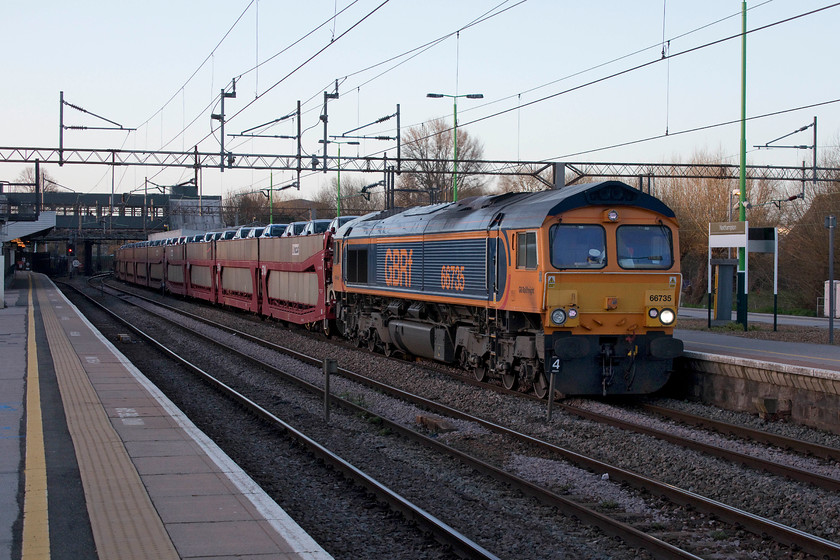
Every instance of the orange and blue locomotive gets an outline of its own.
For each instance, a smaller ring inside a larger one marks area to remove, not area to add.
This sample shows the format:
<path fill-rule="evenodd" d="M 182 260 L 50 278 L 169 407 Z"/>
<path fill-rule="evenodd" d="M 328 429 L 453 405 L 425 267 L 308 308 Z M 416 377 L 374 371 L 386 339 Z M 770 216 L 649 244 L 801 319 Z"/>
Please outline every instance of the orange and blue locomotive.
<path fill-rule="evenodd" d="M 349 223 L 336 233 L 330 295 L 336 299 L 335 320 L 342 334 L 358 344 L 387 353 L 398 352 L 462 365 L 478 379 L 499 378 L 505 387 L 533 391 L 542 398 L 548 393 L 550 375 L 555 375 L 556 391 L 569 395 L 605 395 L 644 394 L 658 390 L 668 381 L 674 358 L 682 354 L 682 342 L 673 337 L 681 285 L 677 223 L 674 213 L 661 200 L 620 182 L 608 181 L 533 193 L 512 193 L 472 198 L 459 202 L 375 213 Z"/>

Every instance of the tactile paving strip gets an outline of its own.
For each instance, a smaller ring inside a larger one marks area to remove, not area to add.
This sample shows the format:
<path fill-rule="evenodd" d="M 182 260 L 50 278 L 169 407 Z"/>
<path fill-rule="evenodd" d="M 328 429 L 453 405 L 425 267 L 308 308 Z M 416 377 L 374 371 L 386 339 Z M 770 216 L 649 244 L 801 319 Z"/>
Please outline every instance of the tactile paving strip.
<path fill-rule="evenodd" d="M 38 291 L 41 312 L 65 409 L 68 427 L 72 437 L 77 457 L 96 546 L 100 559 L 138 560 L 179 558 L 174 546 L 121 440 L 111 424 L 65 331 L 59 321 L 46 293 L 50 289 L 43 286 Z M 81 325 L 82 333 L 89 334 L 87 326 Z"/>

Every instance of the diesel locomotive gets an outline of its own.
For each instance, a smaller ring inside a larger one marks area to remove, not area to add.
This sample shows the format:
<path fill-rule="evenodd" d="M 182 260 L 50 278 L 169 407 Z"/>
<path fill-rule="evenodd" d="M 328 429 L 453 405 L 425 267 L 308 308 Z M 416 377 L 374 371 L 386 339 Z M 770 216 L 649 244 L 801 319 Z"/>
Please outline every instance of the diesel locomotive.
<path fill-rule="evenodd" d="M 363 216 L 326 235 L 221 241 L 142 250 L 136 244 L 120 249 L 117 256 L 117 276 L 127 281 L 157 287 L 160 281 L 172 292 L 233 306 L 294 323 L 322 326 L 374 351 L 421 357 L 460 365 L 478 380 L 497 379 L 506 387 L 546 396 L 553 375 L 557 392 L 567 395 L 618 395 L 654 393 L 668 381 L 674 359 L 682 353 L 683 343 L 673 337 L 681 285 L 677 223 L 673 211 L 657 198 L 615 180 L 532 193 L 510 193 Z"/>
<path fill-rule="evenodd" d="M 610 181 L 534 193 L 513 193 L 371 215 L 345 226 L 336 236 L 332 286 L 336 300 L 336 320 L 344 337 L 375 349 L 458 363 L 479 379 L 498 377 L 505 387 L 534 391 L 541 398 L 548 393 L 550 375 L 555 375 L 556 390 L 563 394 L 604 395 L 651 393 L 662 387 L 669 377 L 673 359 L 682 353 L 682 342 L 673 336 L 681 285 L 678 245 L 678 226 L 673 212 L 660 200 L 620 182 Z"/>

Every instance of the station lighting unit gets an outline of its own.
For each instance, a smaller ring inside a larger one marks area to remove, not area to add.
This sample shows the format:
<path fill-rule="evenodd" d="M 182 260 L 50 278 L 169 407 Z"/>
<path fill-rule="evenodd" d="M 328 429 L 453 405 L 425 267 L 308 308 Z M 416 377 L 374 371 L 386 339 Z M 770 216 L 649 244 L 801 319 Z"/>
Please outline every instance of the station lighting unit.
<path fill-rule="evenodd" d="M 469 94 L 455 95 L 435 93 L 428 93 L 427 98 L 441 98 L 448 97 L 453 99 L 453 121 L 454 119 L 453 133 L 453 202 L 457 202 L 457 172 L 458 168 L 457 145 L 457 98 L 478 99 L 483 99 L 483 94 Z"/>

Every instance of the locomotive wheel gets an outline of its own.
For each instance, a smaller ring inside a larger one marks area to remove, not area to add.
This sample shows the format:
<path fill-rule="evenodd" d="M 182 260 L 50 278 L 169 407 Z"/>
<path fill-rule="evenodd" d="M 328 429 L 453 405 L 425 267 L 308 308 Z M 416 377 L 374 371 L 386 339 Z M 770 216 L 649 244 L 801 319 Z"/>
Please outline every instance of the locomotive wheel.
<path fill-rule="evenodd" d="M 383 354 L 387 357 L 391 357 L 393 356 L 395 352 L 395 348 L 392 344 L 388 343 L 383 343 Z"/>
<path fill-rule="evenodd" d="M 477 381 L 482 382 L 486 381 L 487 377 L 487 366 L 483 364 L 478 365 L 473 368 L 473 373 L 474 377 Z"/>
<path fill-rule="evenodd" d="M 509 390 L 513 390 L 517 387 L 518 383 L 518 377 L 516 372 L 510 372 L 502 375 L 502 383 L 505 389 Z"/>
<path fill-rule="evenodd" d="M 546 398 L 549 391 L 549 384 L 544 374 L 540 373 L 534 381 L 533 388 L 535 394 L 538 398 L 542 399 Z"/>
<path fill-rule="evenodd" d="M 377 348 L 377 344 L 379 337 L 377 331 L 372 331 L 369 336 L 367 342 L 369 351 L 375 352 Z"/>

